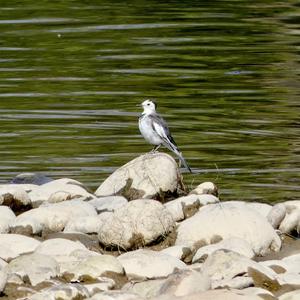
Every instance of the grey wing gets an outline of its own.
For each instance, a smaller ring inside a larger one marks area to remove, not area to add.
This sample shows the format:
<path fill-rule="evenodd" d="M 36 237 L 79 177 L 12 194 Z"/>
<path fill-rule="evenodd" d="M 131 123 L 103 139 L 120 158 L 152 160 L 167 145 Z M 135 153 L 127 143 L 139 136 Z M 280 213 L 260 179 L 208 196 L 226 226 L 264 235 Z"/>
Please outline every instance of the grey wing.
<path fill-rule="evenodd" d="M 159 135 L 166 144 L 170 145 L 173 150 L 178 150 L 177 147 L 177 146 L 173 138 L 170 133 L 167 123 L 165 121 L 160 115 L 156 114 L 151 114 L 149 116 L 152 122 L 152 127 L 155 132 Z"/>

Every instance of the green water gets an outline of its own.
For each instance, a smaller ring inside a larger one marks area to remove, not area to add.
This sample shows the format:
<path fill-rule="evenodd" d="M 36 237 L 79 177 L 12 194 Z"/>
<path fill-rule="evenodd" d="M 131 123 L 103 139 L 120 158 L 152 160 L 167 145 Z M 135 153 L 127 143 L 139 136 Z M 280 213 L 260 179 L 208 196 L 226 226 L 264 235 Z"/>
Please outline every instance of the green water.
<path fill-rule="evenodd" d="M 184 181 L 190 188 L 206 180 L 214 181 L 219 187 L 222 200 L 254 200 L 272 202 L 300 198 L 300 167 L 299 108 L 300 10 L 299 1 L 167 1 L 32 1 L 1 0 L 0 12 L 0 182 L 4 183 L 21 172 L 38 172 L 55 178 L 72 177 L 95 189 L 113 171 L 131 159 L 152 149 L 140 136 L 136 122 L 141 109 L 135 106 L 147 97 L 157 99 L 160 112 L 167 120 L 176 141 L 195 174 L 184 174 Z"/>

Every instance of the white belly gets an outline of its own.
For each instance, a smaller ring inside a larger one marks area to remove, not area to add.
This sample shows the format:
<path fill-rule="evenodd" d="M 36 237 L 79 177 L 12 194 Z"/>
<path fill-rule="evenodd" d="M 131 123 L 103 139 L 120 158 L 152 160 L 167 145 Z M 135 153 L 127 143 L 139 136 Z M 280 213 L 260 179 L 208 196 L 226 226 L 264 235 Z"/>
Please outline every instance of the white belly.
<path fill-rule="evenodd" d="M 162 144 L 162 140 L 158 135 L 153 129 L 151 123 L 151 121 L 145 116 L 141 116 L 139 119 L 139 129 L 142 135 L 146 141 L 153 145 L 157 145 Z"/>

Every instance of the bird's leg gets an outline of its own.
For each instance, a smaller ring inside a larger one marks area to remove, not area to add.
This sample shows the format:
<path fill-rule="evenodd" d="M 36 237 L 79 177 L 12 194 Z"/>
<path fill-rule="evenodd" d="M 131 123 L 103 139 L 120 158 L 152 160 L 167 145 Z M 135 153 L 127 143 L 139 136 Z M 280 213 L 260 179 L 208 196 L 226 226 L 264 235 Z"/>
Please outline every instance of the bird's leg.
<path fill-rule="evenodd" d="M 154 146 L 150 153 L 153 153 L 157 152 L 157 151 L 161 145 L 161 144 Z"/>

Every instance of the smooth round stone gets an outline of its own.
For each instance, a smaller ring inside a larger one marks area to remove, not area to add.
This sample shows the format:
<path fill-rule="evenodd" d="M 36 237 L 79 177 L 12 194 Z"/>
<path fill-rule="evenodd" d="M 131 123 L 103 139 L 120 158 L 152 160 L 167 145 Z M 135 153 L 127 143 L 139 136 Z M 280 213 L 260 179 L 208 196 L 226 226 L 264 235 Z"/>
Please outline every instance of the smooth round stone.
<path fill-rule="evenodd" d="M 223 240 L 218 243 L 205 246 L 199 248 L 193 258 L 193 263 L 197 262 L 198 261 L 204 260 L 211 254 L 215 251 L 217 250 L 224 249 L 236 252 L 245 256 L 249 258 L 253 258 L 254 257 L 254 253 L 250 244 L 246 241 L 242 239 L 238 238 L 229 238 Z"/>
<path fill-rule="evenodd" d="M 83 260 L 77 265 L 72 269 L 68 270 L 68 272 L 72 281 L 82 281 L 86 278 L 93 279 L 91 280 L 96 280 L 106 273 L 111 272 L 118 274 L 124 274 L 124 270 L 121 264 L 118 259 L 110 255 L 101 255 L 99 256 L 91 256 Z"/>
<path fill-rule="evenodd" d="M 218 203 L 219 199 L 213 195 L 205 194 L 198 195 L 194 194 L 191 194 L 191 195 L 180 197 L 174 200 L 168 202 L 164 204 L 164 205 L 168 211 L 172 214 L 172 216 L 175 221 L 179 221 L 189 217 L 199 210 L 200 207 L 211 203 Z"/>
<path fill-rule="evenodd" d="M 31 204 L 31 200 L 28 194 L 22 186 L 14 185 L 0 185 L 0 205 L 5 205 L 18 208 L 24 206 L 32 205 Z"/>
<path fill-rule="evenodd" d="M 64 229 L 64 232 L 70 232 L 91 233 L 98 233 L 103 225 L 103 219 L 98 216 L 91 216 L 87 217 L 81 217 L 74 219 L 74 218 L 69 221 L 66 225 Z"/>
<path fill-rule="evenodd" d="M 126 273 L 129 278 L 154 278 L 165 277 L 174 272 L 175 269 L 183 269 L 187 267 L 183 262 L 176 258 L 163 253 L 150 250 L 142 249 L 137 250 L 126 253 L 119 256 L 118 259 L 124 268 Z"/>
<path fill-rule="evenodd" d="M 274 205 L 270 211 L 267 216 L 267 219 L 269 222 L 273 227 L 273 228 L 277 229 L 285 217 L 286 213 L 286 208 L 284 204 L 280 203 Z"/>
<path fill-rule="evenodd" d="M 11 223 L 15 220 L 16 217 L 12 210 L 9 207 L 5 206 L 0 206 L 0 233 L 6 233 L 9 231 L 9 227 Z"/>
<path fill-rule="evenodd" d="M 192 190 L 189 194 L 197 194 L 195 195 L 209 194 L 216 195 L 214 196 L 218 197 L 218 189 L 216 185 L 212 182 L 204 182 L 200 184 L 196 187 L 196 188 Z"/>
<path fill-rule="evenodd" d="M 138 200 L 134 200 L 116 210 L 106 220 L 106 221 L 101 228 L 98 235 L 100 242 L 106 246 L 114 246 L 126 249 L 132 248 L 138 246 L 139 244 L 146 245 L 154 241 L 161 236 L 166 236 L 175 227 L 175 223 L 171 215 L 160 202 L 148 199 L 140 199 Z"/>
<path fill-rule="evenodd" d="M 4 269 L 0 269 L 0 294 L 3 291 L 7 282 L 8 276 L 8 272 L 6 268 L 2 268 Z"/>
<path fill-rule="evenodd" d="M 110 291 L 98 293 L 89 298 L 86 299 L 88 300 L 145 300 L 139 296 L 138 295 L 133 293 L 116 290 L 114 291 Z"/>
<path fill-rule="evenodd" d="M 98 215 L 99 213 L 108 212 L 112 212 L 119 208 L 128 203 L 128 201 L 125 197 L 121 196 L 108 196 L 106 197 L 96 198 L 89 201 L 90 204 L 94 206 L 97 211 Z"/>
<path fill-rule="evenodd" d="M 49 256 L 36 253 L 28 254 L 22 255 L 14 259 L 9 263 L 7 268 L 9 274 L 15 274 L 19 276 L 22 280 L 29 279 L 31 285 L 35 286 L 39 283 L 59 275 L 59 266 L 55 259 Z"/>
<path fill-rule="evenodd" d="M 277 299 L 281 300 L 299 300 L 300 298 L 300 289 L 296 289 L 298 290 L 291 291 L 286 293 L 282 295 Z"/>
<path fill-rule="evenodd" d="M 218 250 L 210 254 L 202 266 L 202 272 L 208 276 L 209 276 L 212 281 L 212 287 L 215 288 L 225 286 L 228 281 L 238 277 L 241 274 L 247 274 L 249 268 L 257 270 L 271 276 L 275 278 L 276 274 L 273 270 L 262 266 L 248 258 L 235 252 L 227 250 Z"/>
<path fill-rule="evenodd" d="M 218 240 L 235 237 L 243 239 L 251 245 L 252 249 L 256 255 L 264 255 L 271 250 L 278 251 L 281 246 L 281 240 L 269 222 L 260 214 L 255 210 L 241 203 L 232 203 L 228 202 L 226 203 L 212 204 L 202 207 L 199 212 L 190 218 L 180 223 L 177 232 L 177 238 L 175 244 L 178 245 L 197 246 L 197 244 L 210 244 Z"/>
<path fill-rule="evenodd" d="M 32 252 L 42 243 L 30 237 L 25 236 L 17 234 L 0 234 L 0 256 L 3 260 L 8 261 L 22 254 Z"/>
<path fill-rule="evenodd" d="M 86 199 L 91 199 L 95 197 L 84 188 L 83 184 L 75 180 L 67 178 L 62 178 L 60 179 L 54 180 L 36 187 L 29 193 L 33 207 L 38 207 L 44 202 L 48 201 L 50 198 L 50 201 L 55 202 L 63 201 L 75 198 L 82 197 Z"/>
<path fill-rule="evenodd" d="M 13 232 L 19 233 L 35 234 L 39 234 L 43 231 L 47 231 L 56 232 L 62 231 L 66 225 L 70 220 L 75 219 L 82 217 L 96 216 L 97 214 L 93 206 L 81 200 L 71 200 L 64 202 L 44 205 L 34 209 L 32 209 L 19 215 L 11 225 L 10 227 Z"/>
<path fill-rule="evenodd" d="M 89 293 L 87 289 L 82 285 L 74 283 L 70 284 L 65 284 L 55 285 L 49 288 L 47 288 L 28 297 L 28 300 L 53 300 L 51 299 L 60 300 L 66 300 L 85 299 L 89 297 Z"/>
<path fill-rule="evenodd" d="M 101 197 L 115 195 L 121 195 L 130 200 L 144 198 L 154 198 L 158 197 L 162 198 L 167 194 L 176 192 L 181 185 L 181 176 L 175 160 L 169 155 L 165 153 L 158 152 L 156 153 L 150 153 L 139 156 L 118 169 L 105 180 L 98 188 L 95 193 L 96 197 Z"/>

